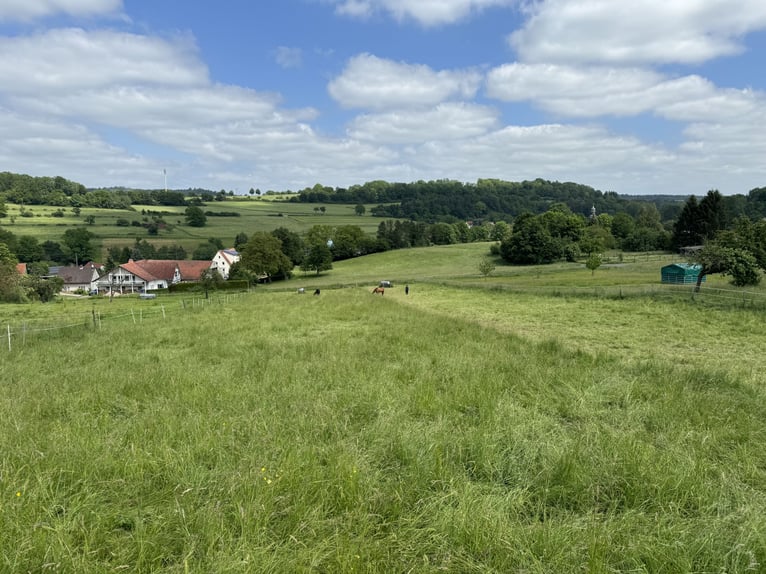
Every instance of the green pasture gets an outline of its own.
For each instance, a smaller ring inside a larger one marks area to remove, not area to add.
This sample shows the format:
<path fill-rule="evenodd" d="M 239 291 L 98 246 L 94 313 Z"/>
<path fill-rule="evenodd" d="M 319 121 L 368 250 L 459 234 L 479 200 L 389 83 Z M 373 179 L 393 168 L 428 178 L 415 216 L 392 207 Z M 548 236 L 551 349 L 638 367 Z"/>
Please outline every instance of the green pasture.
<path fill-rule="evenodd" d="M 288 282 L 276 282 L 263 288 L 277 290 L 292 289 L 298 284 L 305 287 L 357 286 L 376 286 L 380 280 L 389 280 L 401 288 L 406 283 L 419 282 L 468 287 L 542 291 L 549 293 L 595 293 L 603 291 L 618 293 L 621 286 L 625 287 L 625 293 L 634 293 L 639 286 L 649 293 L 659 290 L 666 291 L 660 284 L 660 269 L 671 262 L 684 262 L 682 257 L 665 253 L 608 253 L 604 264 L 593 273 L 581 262 L 562 262 L 548 265 L 520 266 L 507 264 L 498 256 L 490 256 L 491 242 L 485 242 L 395 250 L 332 263 L 333 269 L 325 273 L 301 272 L 296 268 L 294 278 Z M 703 284 L 708 288 L 717 287 L 740 292 L 729 285 L 727 278 L 713 275 Z M 495 270 L 486 278 L 479 270 L 479 262 L 485 257 L 490 257 L 495 264 Z M 766 294 L 766 288 L 760 286 L 747 289 Z"/>
<path fill-rule="evenodd" d="M 349 261 L 326 274 L 351 285 L 350 277 L 363 277 L 358 286 L 324 288 L 320 296 L 260 287 L 246 294 L 163 296 L 149 302 L 132 298 L 63 300 L 50 306 L 0 307 L 13 332 L 13 350 L 0 349 L 0 572 L 462 572 L 652 572 L 758 572 L 766 562 L 766 397 L 759 343 L 764 340 L 763 310 L 707 304 L 706 299 L 663 299 L 652 296 L 588 297 L 499 289 L 496 285 L 454 284 L 436 273 L 445 254 L 419 254 L 420 270 L 384 257 L 368 258 L 369 270 Z M 409 296 L 400 285 L 375 297 L 364 283 L 382 274 L 412 281 Z M 57 330 L 32 332 L 33 327 L 71 321 Z M 457 249 L 456 262 L 476 258 Z M 19 324 L 30 330 L 21 342 Z"/>
<path fill-rule="evenodd" d="M 2 220 L 2 225 L 15 234 L 33 236 L 42 242 L 47 240 L 60 241 L 65 231 L 70 227 L 83 226 L 96 235 L 95 242 L 103 255 L 108 247 L 130 245 L 137 239 L 145 239 L 158 247 L 173 244 L 182 245 L 189 253 L 199 244 L 211 238 L 221 239 L 225 245 L 232 245 L 237 234 L 244 232 L 249 235 L 256 231 L 270 231 L 279 227 L 284 227 L 301 234 L 318 224 L 334 226 L 357 225 L 370 234 L 375 234 L 378 226 L 383 219 L 356 215 L 353 205 L 326 205 L 324 213 L 314 211 L 315 205 L 251 198 L 240 198 L 219 202 L 211 202 L 202 207 L 203 211 L 239 213 L 238 217 L 209 216 L 205 227 L 197 228 L 186 225 L 184 216 L 185 206 L 133 206 L 134 211 L 109 209 L 82 208 L 78 217 L 68 208 L 63 208 L 65 217 L 52 217 L 53 213 L 60 208 L 49 206 L 24 206 L 25 211 L 33 213 L 33 217 L 20 217 L 20 206 L 8 203 L 8 216 Z M 141 223 L 152 221 L 152 212 L 159 213 L 170 228 L 161 230 L 158 235 L 152 236 L 143 228 L 130 225 L 125 227 L 117 226 L 117 219 L 124 219 Z M 95 216 L 95 223 L 87 226 L 84 219 L 90 215 Z"/>

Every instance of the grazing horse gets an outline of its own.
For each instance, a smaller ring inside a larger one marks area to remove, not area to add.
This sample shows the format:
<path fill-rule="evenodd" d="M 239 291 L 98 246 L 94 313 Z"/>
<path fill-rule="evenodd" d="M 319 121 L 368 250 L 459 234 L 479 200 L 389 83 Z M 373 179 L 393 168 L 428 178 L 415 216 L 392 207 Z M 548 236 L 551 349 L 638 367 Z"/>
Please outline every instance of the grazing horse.
<path fill-rule="evenodd" d="M 313 295 L 318 296 L 320 295 L 320 289 L 317 288 L 314 292 Z"/>
<path fill-rule="evenodd" d="M 384 295 L 384 291 L 385 291 L 383 287 L 375 287 L 372 292 L 373 294 L 377 294 Z"/>

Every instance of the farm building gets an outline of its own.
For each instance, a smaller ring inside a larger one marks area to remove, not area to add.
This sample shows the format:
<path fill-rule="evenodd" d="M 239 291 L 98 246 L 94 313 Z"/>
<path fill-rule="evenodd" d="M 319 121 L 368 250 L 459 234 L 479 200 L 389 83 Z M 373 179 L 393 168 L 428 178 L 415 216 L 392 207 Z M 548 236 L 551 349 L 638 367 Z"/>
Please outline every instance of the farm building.
<path fill-rule="evenodd" d="M 95 264 L 90 263 L 86 266 L 57 266 L 49 267 L 48 277 L 57 276 L 63 280 L 62 292 L 71 292 L 80 291 L 89 292 L 96 288 L 96 282 L 99 276 L 99 271 Z"/>
<path fill-rule="evenodd" d="M 661 267 L 661 283 L 688 284 L 695 284 L 702 268 L 700 264 L 675 263 Z M 703 281 L 706 279 L 703 276 Z"/>
<path fill-rule="evenodd" d="M 218 272 L 224 279 L 228 279 L 229 273 L 232 265 L 240 260 L 240 253 L 232 248 L 231 249 L 219 250 L 214 257 L 210 266 L 210 268 Z"/>
<path fill-rule="evenodd" d="M 168 260 L 141 260 L 135 261 L 131 259 L 122 265 L 98 278 L 97 285 L 101 292 L 110 293 L 112 289 L 116 292 L 123 293 L 131 293 L 161 289 L 166 289 L 169 285 L 185 281 L 198 281 L 204 271 L 210 267 L 210 261 Z"/>

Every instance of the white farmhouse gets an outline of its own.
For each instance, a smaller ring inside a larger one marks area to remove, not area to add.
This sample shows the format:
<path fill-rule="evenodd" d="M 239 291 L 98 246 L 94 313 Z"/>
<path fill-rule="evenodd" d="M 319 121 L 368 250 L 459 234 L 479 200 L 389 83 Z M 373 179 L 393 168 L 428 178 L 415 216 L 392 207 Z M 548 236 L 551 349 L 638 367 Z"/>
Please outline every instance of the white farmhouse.
<path fill-rule="evenodd" d="M 97 282 L 100 291 L 107 293 L 136 293 L 168 288 L 170 285 L 185 281 L 199 281 L 202 274 L 210 265 L 210 261 L 168 260 L 143 260 L 136 261 L 130 260 L 100 277 Z"/>
<path fill-rule="evenodd" d="M 223 279 L 228 279 L 230 271 L 232 265 L 240 260 L 240 253 L 232 248 L 231 249 L 219 250 L 214 257 L 210 265 L 210 268 L 219 273 Z"/>
<path fill-rule="evenodd" d="M 88 293 L 95 289 L 97 280 L 99 276 L 99 271 L 95 264 L 89 264 L 86 266 L 61 266 L 49 267 L 49 272 L 48 276 L 59 276 L 63 281 L 62 292 L 68 292 L 83 291 Z"/>

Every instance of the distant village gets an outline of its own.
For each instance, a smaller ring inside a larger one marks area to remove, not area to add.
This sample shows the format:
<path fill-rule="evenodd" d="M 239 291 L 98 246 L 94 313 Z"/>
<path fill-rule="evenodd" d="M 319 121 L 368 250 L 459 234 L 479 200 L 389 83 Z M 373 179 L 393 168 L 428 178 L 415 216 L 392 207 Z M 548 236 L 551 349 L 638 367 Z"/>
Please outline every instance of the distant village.
<path fill-rule="evenodd" d="M 60 293 L 116 296 L 126 294 L 145 293 L 162 289 L 167 289 L 172 285 L 184 282 L 199 282 L 207 270 L 217 273 L 223 280 L 228 279 L 231 266 L 240 260 L 240 253 L 232 248 L 218 251 L 211 261 L 205 260 L 130 260 L 107 272 L 103 264 L 91 261 L 82 265 L 49 267 L 47 278 L 59 277 L 63 283 Z M 26 274 L 26 264 L 21 263 L 16 266 L 20 274 Z"/>

